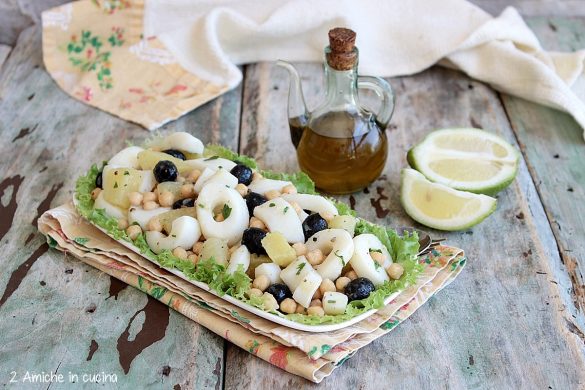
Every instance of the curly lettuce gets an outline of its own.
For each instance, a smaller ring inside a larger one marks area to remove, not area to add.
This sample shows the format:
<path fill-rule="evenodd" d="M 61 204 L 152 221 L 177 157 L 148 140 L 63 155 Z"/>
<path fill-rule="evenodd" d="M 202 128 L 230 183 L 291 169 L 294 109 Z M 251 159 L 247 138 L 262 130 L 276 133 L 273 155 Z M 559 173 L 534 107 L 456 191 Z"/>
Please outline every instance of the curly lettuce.
<path fill-rule="evenodd" d="M 77 210 L 86 219 L 105 230 L 113 239 L 129 241 L 138 248 L 141 254 L 166 268 L 179 270 L 189 279 L 205 283 L 220 296 L 227 294 L 252 306 L 263 309 L 263 300 L 257 296 L 248 297 L 247 293 L 251 287 L 252 281 L 241 267 L 232 274 L 226 272 L 225 266 L 219 264 L 213 259 L 203 259 L 196 263 L 176 257 L 168 250 L 156 255 L 149 247 L 143 233 L 132 241 L 123 229 L 119 229 L 117 220 L 107 215 L 103 209 L 95 209 L 91 193 L 95 187 L 95 180 L 100 171 L 97 165 L 93 165 L 88 172 L 77 180 L 75 193 Z M 290 314 L 283 316 L 288 319 L 300 323 L 312 325 L 341 323 L 372 309 L 383 307 L 386 298 L 414 283 L 422 267 L 416 260 L 419 247 L 417 233 L 400 235 L 392 229 L 358 218 L 355 234 L 370 233 L 376 235 L 388 249 L 394 261 L 399 263 L 405 268 L 401 279 L 388 281 L 378 287 L 368 298 L 358 301 L 353 301 L 348 304 L 346 311 L 343 315 L 334 315 L 317 316 L 298 314 Z M 305 173 L 301 172 L 292 174 L 260 171 L 265 178 L 291 181 L 300 193 L 317 194 L 314 183 Z M 257 165 L 254 159 L 236 153 L 219 145 L 208 145 L 205 150 L 206 157 L 216 155 L 247 166 L 256 170 Z M 353 215 L 357 214 L 348 205 L 333 198 L 329 198 L 335 205 L 340 215 Z"/>
<path fill-rule="evenodd" d="M 220 145 L 214 144 L 210 144 L 205 147 L 204 154 L 205 157 L 216 156 L 230 160 L 239 164 L 245 165 L 252 169 L 257 169 L 257 162 L 253 158 L 236 153 L 231 150 Z"/>
<path fill-rule="evenodd" d="M 282 173 L 266 170 L 261 171 L 261 173 L 264 177 L 269 179 L 289 181 L 296 187 L 298 192 L 308 194 L 318 194 L 315 189 L 315 184 L 306 173 L 302 172 L 292 173 Z"/>

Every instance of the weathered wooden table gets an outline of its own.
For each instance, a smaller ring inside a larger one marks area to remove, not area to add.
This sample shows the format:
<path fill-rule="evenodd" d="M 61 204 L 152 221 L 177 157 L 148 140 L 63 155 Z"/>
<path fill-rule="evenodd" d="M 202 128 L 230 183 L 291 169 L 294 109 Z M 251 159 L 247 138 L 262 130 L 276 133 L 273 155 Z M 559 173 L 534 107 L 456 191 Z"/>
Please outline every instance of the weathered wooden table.
<path fill-rule="evenodd" d="M 385 174 L 365 191 L 345 198 L 360 212 L 378 222 L 396 226 L 413 224 L 399 205 L 399 171 L 405 164 L 405 151 L 435 127 L 474 126 L 493 130 L 523 151 L 517 180 L 498 196 L 498 211 L 482 224 L 467 231 L 448 234 L 431 232 L 466 250 L 470 261 L 460 277 L 389 335 L 362 350 L 322 383 L 322 388 L 521 388 L 560 389 L 585 388 L 585 159 L 585 145 L 580 128 L 568 115 L 495 92 L 485 85 L 451 70 L 434 68 L 414 76 L 391 79 L 398 97 L 396 111 L 388 133 L 392 146 Z M 77 174 L 123 147 L 126 139 L 140 141 L 149 135 L 143 129 L 71 99 L 57 87 L 43 68 L 38 21 L 40 10 L 57 1 L 23 1 L 0 1 L 0 215 L 0 383 L 10 389 L 28 373 L 52 372 L 87 374 L 117 374 L 119 388 L 291 388 L 315 386 L 305 380 L 286 373 L 248 354 L 142 293 L 62 253 L 50 250 L 35 226 L 40 213 L 70 199 Z M 242 86 L 164 127 L 163 131 L 188 131 L 207 141 L 218 142 L 256 157 L 268 169 L 292 171 L 298 168 L 287 130 L 285 105 L 287 90 L 285 73 L 268 63 L 246 66 Z M 571 50 L 585 47 L 585 9 L 582 2 L 517 1 L 531 26 L 548 49 Z M 300 66 L 306 91 L 314 103 L 320 94 L 321 70 L 317 63 Z M 503 1 L 477 1 L 492 11 L 500 11 Z"/>

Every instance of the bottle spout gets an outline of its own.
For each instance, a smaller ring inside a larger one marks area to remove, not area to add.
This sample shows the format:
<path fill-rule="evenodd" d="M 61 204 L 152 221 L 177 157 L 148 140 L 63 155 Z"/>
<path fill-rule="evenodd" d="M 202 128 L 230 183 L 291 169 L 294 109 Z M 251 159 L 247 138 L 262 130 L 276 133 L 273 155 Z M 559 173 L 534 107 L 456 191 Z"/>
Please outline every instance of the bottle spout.
<path fill-rule="evenodd" d="M 290 80 L 288 100 L 288 113 L 289 119 L 298 118 L 303 122 L 308 118 L 308 112 L 303 94 L 301 82 L 299 74 L 295 67 L 290 63 L 279 59 L 275 64 L 285 69 L 289 72 Z"/>

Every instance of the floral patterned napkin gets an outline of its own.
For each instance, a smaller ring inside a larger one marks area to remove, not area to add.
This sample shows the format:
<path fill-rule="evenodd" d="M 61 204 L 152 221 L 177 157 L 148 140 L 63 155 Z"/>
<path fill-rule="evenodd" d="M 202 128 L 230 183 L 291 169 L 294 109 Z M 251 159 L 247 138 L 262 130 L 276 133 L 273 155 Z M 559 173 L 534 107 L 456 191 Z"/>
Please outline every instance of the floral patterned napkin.
<path fill-rule="evenodd" d="M 45 212 L 39 220 L 39 230 L 46 235 L 51 246 L 59 250 L 70 253 L 84 262 L 141 290 L 243 349 L 282 369 L 318 383 L 361 348 L 390 331 L 407 318 L 437 292 L 453 281 L 465 265 L 466 259 L 462 250 L 453 247 L 439 246 L 429 254 L 419 259 L 424 268 L 415 285 L 406 289 L 396 299 L 373 315 L 354 325 L 333 332 L 321 333 L 312 333 L 294 330 L 271 322 L 239 308 L 208 292 L 202 290 L 161 268 L 107 236 L 78 215 L 72 202 Z"/>
<path fill-rule="evenodd" d="M 203 80 L 184 70 L 172 55 L 157 38 L 143 36 L 143 13 L 144 5 L 141 0 L 84 0 L 57 7 L 43 13 L 43 55 L 46 68 L 59 86 L 74 98 L 130 121 L 135 122 L 151 130 L 177 118 L 229 90 L 228 85 L 216 85 Z"/>

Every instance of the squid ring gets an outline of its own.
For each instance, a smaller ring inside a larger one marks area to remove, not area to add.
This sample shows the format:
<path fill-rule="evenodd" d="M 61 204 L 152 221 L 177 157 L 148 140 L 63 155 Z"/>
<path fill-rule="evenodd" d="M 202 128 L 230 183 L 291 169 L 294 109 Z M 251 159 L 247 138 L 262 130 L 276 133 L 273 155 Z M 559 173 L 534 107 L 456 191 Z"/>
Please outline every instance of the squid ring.
<path fill-rule="evenodd" d="M 196 202 L 197 216 L 204 236 L 207 238 L 213 237 L 227 240 L 230 246 L 241 240 L 244 230 L 248 227 L 249 219 L 249 214 L 246 203 L 240 194 L 234 189 L 218 183 L 209 183 L 203 187 Z M 214 219 L 214 211 L 221 206 L 230 211 L 223 221 L 219 222 Z"/>
<path fill-rule="evenodd" d="M 349 261 L 352 257 L 354 250 L 354 243 L 351 236 L 346 230 L 340 229 L 327 229 L 318 232 L 309 238 L 306 244 L 308 250 L 320 249 L 324 253 L 330 252 L 322 263 L 314 268 L 324 279 L 336 280 L 341 274 L 343 268 Z"/>

